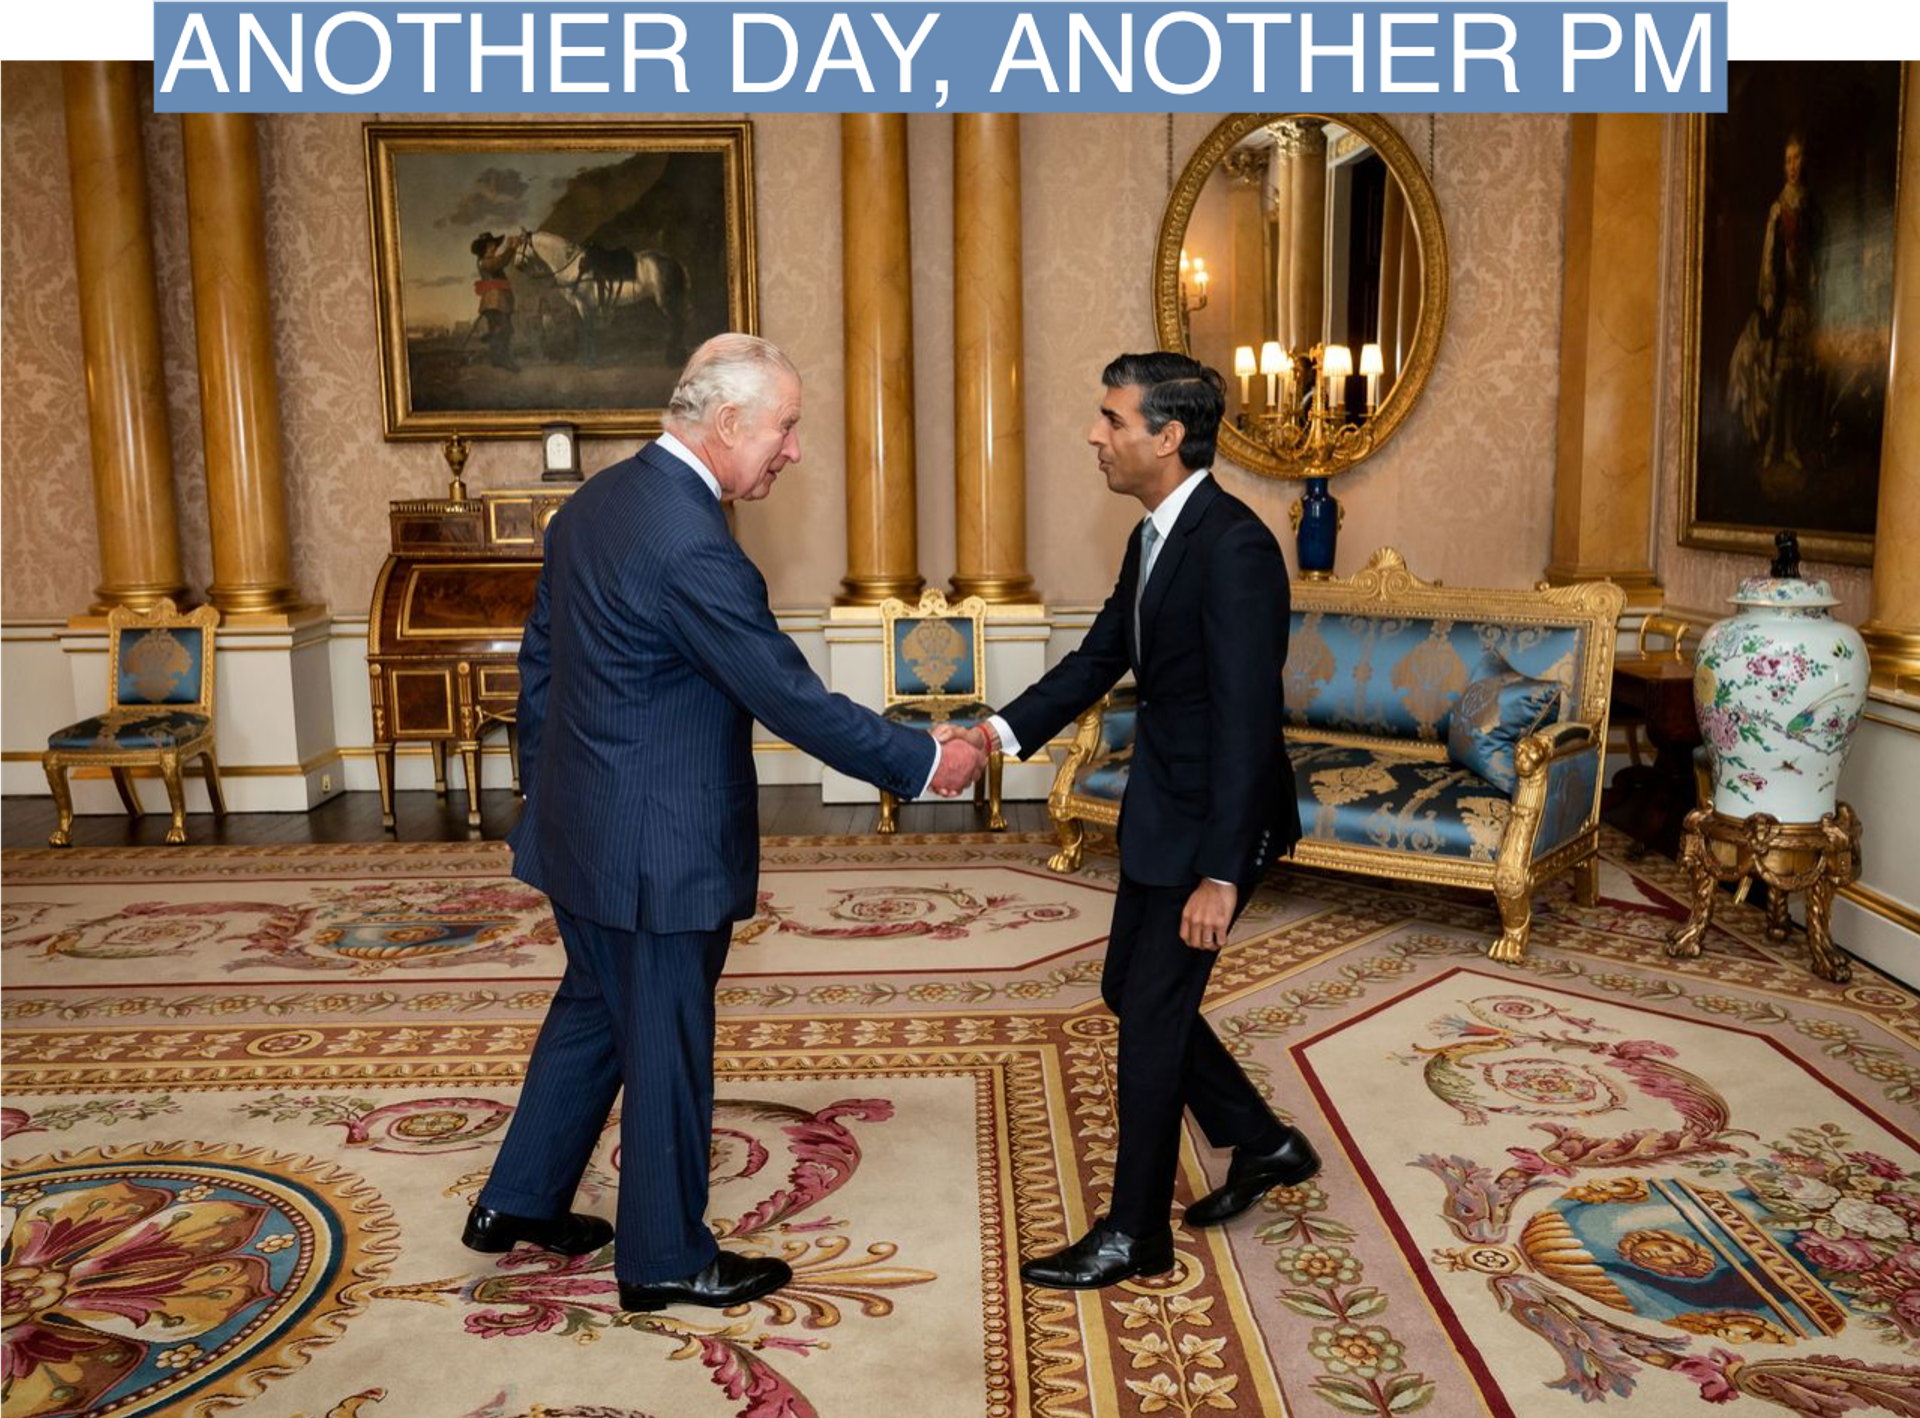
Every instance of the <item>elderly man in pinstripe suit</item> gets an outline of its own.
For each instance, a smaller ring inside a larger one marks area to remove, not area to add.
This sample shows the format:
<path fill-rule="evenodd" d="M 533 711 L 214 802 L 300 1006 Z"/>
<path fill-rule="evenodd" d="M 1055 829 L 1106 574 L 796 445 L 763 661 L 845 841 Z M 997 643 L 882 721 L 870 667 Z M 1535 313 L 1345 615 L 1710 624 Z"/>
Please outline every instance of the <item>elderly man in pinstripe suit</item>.
<path fill-rule="evenodd" d="M 705 1223 L 713 1088 L 714 990 L 730 944 L 731 924 L 755 912 L 758 862 L 757 789 L 750 741 L 753 720 L 836 768 L 908 798 L 930 787 L 950 796 L 971 785 L 984 761 L 967 740 L 905 730 L 825 689 L 770 614 L 764 580 L 729 534 L 721 503 L 765 497 L 784 468 L 799 460 L 800 377 L 782 351 L 752 336 L 718 335 L 695 352 L 673 393 L 662 438 L 589 480 L 551 523 L 536 600 L 523 637 L 518 713 L 526 807 L 511 836 L 517 876 L 551 896 L 568 963 L 531 1059 L 517 1112 L 462 1238 L 474 1250 L 503 1251 L 522 1241 L 576 1255 L 613 1243 L 622 1306 L 651 1311 L 676 1303 L 729 1307 L 773 1291 L 792 1277 L 784 1262 L 720 1251 Z M 623 1086 L 618 1225 L 568 1211 L 576 1185 Z"/>

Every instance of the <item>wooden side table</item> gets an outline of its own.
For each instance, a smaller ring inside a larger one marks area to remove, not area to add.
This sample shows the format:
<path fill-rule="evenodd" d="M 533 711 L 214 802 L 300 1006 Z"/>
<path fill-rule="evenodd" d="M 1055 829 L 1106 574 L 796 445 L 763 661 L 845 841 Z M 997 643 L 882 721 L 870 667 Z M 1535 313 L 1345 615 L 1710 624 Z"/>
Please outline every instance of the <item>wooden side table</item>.
<path fill-rule="evenodd" d="M 1693 665 L 1687 660 L 1664 655 L 1630 657 L 1614 661 L 1612 685 L 1613 710 L 1626 709 L 1643 727 L 1656 756 L 1650 765 L 1630 765 L 1619 770 L 1609 791 L 1611 800 L 1602 817 L 1641 845 L 1674 857 L 1679 852 L 1683 821 L 1698 801 L 1692 751 L 1702 742 L 1693 704 Z"/>

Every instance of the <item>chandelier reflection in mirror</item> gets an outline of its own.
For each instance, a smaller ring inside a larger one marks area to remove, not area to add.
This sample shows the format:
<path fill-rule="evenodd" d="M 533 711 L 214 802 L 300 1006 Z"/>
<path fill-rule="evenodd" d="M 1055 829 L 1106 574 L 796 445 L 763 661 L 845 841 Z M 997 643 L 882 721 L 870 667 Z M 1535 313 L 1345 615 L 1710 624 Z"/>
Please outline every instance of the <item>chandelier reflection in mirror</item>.
<path fill-rule="evenodd" d="M 1234 371 L 1240 383 L 1240 409 L 1234 416 L 1235 427 L 1277 457 L 1296 466 L 1303 478 L 1326 478 L 1369 456 L 1374 446 L 1373 422 L 1379 407 L 1381 377 L 1385 368 L 1381 345 L 1369 341 L 1361 347 L 1359 372 L 1365 382 L 1365 403 L 1357 413 L 1349 407 L 1349 382 L 1355 372 L 1352 351 L 1347 345 L 1319 343 L 1304 351 L 1288 350 L 1272 339 L 1261 344 L 1257 361 L 1252 345 L 1235 348 Z M 1256 374 L 1265 381 L 1265 404 L 1253 404 L 1250 385 Z"/>

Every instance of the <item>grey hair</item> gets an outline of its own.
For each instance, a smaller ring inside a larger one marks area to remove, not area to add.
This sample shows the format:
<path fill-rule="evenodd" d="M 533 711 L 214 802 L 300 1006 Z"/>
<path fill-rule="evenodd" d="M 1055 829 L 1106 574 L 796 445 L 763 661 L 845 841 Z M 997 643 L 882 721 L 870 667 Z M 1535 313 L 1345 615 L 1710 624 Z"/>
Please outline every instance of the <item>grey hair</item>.
<path fill-rule="evenodd" d="M 758 337 L 739 333 L 724 333 L 707 339 L 693 354 L 680 375 L 667 406 L 667 417 L 684 425 L 704 425 L 727 403 L 756 413 L 770 403 L 776 374 L 783 372 L 798 380 L 799 374 L 789 357 L 774 344 Z"/>

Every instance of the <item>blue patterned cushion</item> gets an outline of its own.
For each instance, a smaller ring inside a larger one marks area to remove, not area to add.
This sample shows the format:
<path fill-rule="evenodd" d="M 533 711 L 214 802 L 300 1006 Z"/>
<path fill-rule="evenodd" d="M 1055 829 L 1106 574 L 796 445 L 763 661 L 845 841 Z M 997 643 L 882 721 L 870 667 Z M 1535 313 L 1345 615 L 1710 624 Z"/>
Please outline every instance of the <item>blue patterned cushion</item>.
<path fill-rule="evenodd" d="M 62 729 L 49 737 L 48 748 L 64 750 L 128 750 L 176 748 L 208 733 L 211 728 L 211 717 L 201 713 L 175 710 L 133 708 L 92 717 Z"/>
<path fill-rule="evenodd" d="M 970 723 L 988 717 L 992 711 L 985 703 L 969 700 L 943 700 L 930 703 L 902 703 L 889 706 L 882 711 L 882 716 L 889 721 L 906 727 L 925 730 L 941 723 L 953 722 Z"/>
<path fill-rule="evenodd" d="M 891 692 L 897 695 L 918 694 L 949 696 L 970 696 L 981 692 L 974 682 L 974 621 L 969 617 L 917 617 L 897 619 L 893 624 L 894 683 Z"/>
<path fill-rule="evenodd" d="M 1511 796 L 1519 785 L 1513 755 L 1519 741 L 1552 721 L 1563 697 L 1561 683 L 1531 677 L 1516 669 L 1498 651 L 1489 651 L 1481 662 L 1450 717 L 1447 739 L 1448 756 L 1455 764 L 1472 771 Z"/>
<path fill-rule="evenodd" d="M 1482 778 L 1450 763 L 1410 757 L 1370 748 L 1288 741 L 1288 751 L 1295 772 L 1304 834 L 1309 839 L 1485 862 L 1495 860 L 1510 817 L 1510 802 Z"/>
<path fill-rule="evenodd" d="M 1600 768 L 1600 753 L 1597 746 L 1555 761 L 1550 765 L 1547 794 L 1534 846 L 1534 857 L 1539 857 L 1572 839 L 1585 824 L 1588 815 L 1595 807 L 1596 782 Z"/>
<path fill-rule="evenodd" d="M 117 703 L 121 705 L 188 704 L 200 701 L 204 632 L 198 625 L 123 630 L 119 644 Z"/>
<path fill-rule="evenodd" d="M 1126 684 L 1113 689 L 1102 711 L 1101 722 L 1102 741 L 1105 752 L 1109 754 L 1125 753 L 1131 749 L 1135 735 L 1138 713 L 1138 690 L 1136 685 Z"/>
<path fill-rule="evenodd" d="M 1108 802 L 1119 803 L 1124 795 L 1131 764 L 1131 754 L 1108 758 L 1081 771 L 1076 777 L 1073 790 L 1078 795 Z"/>
<path fill-rule="evenodd" d="M 1473 669 L 1488 652 L 1498 652 L 1521 673 L 1571 686 L 1577 678 L 1585 649 L 1580 628 L 1297 610 L 1292 615 L 1288 660 L 1284 672 L 1287 722 L 1297 727 L 1363 733 L 1444 742 L 1453 708 L 1473 676 Z"/>

